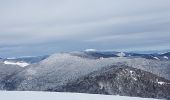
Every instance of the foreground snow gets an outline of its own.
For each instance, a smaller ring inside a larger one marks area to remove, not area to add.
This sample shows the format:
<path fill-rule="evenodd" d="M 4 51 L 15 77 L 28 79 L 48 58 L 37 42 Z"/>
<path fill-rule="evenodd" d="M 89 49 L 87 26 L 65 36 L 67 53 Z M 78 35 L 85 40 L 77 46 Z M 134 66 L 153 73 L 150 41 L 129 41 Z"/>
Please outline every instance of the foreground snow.
<path fill-rule="evenodd" d="M 10 91 L 12 92 L 6 91 L 1 91 L 0 94 L 0 100 L 157 100 L 155 99 L 141 98 L 133 97 L 117 96 L 105 95 L 89 94 L 72 93 L 61 93 L 55 92 L 57 93 L 47 92 L 18 92 Z"/>

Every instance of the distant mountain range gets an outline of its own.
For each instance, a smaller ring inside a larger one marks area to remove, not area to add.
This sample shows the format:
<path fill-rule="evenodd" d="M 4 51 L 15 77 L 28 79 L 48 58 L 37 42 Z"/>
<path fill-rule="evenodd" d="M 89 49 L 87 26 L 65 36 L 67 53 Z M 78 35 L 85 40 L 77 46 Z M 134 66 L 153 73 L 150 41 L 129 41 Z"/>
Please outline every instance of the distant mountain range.
<path fill-rule="evenodd" d="M 104 51 L 86 50 L 83 52 L 72 52 L 73 55 L 88 57 L 91 58 L 89 57 L 93 58 L 97 58 L 104 57 L 102 58 L 117 57 L 137 57 L 135 58 L 139 57 L 149 59 L 164 60 L 169 60 L 170 58 L 170 52 L 158 53 L 144 54 L 140 53 L 126 52 L 122 52 L 108 51 Z"/>
<path fill-rule="evenodd" d="M 142 97 L 157 98 L 170 98 L 170 52 L 146 54 L 127 52 L 102 51 L 101 51 L 93 50 L 92 49 L 80 52 L 59 53 L 51 55 L 32 57 L 8 58 L 0 58 L 0 89 L 2 90 L 37 91 L 68 92 L 88 93 L 99 94 L 113 95 L 132 96 Z"/>

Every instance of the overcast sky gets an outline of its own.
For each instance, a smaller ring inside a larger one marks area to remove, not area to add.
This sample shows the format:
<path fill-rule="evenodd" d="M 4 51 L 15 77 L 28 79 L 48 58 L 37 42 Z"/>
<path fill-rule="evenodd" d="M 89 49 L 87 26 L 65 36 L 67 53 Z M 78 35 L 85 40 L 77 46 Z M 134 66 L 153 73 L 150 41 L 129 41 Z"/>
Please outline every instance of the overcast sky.
<path fill-rule="evenodd" d="M 95 49 L 104 50 L 131 50 L 129 51 L 138 50 L 157 50 L 170 49 L 170 0 L 0 0 L 0 57 L 6 57 L 36 55 L 40 55 L 49 54 L 57 52 L 78 51 L 91 48 Z"/>

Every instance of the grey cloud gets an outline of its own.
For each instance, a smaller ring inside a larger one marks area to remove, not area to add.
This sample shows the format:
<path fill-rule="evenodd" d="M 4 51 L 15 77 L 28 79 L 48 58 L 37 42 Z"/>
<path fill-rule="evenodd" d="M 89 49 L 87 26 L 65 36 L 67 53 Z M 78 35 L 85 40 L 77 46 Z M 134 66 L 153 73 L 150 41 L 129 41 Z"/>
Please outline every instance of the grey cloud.
<path fill-rule="evenodd" d="M 31 54 L 43 54 L 43 51 L 38 53 L 39 50 L 46 47 L 51 48 L 48 53 L 58 51 L 80 50 L 92 47 L 98 49 L 124 49 L 128 48 L 143 49 L 150 47 L 150 49 L 159 49 L 168 48 L 170 40 L 170 27 L 169 29 L 170 21 L 170 1 L 166 0 L 118 0 L 53 0 L 28 0 L 30 1 L 22 0 L 5 0 L 0 2 L 0 14 L 1 12 L 0 21 L 0 47 L 0 51 L 5 52 L 4 48 L 8 48 L 8 50 L 14 50 L 9 54 L 6 50 L 6 54 L 0 53 L 0 55 L 20 55 Z M 29 47 L 33 47 L 30 50 Z"/>

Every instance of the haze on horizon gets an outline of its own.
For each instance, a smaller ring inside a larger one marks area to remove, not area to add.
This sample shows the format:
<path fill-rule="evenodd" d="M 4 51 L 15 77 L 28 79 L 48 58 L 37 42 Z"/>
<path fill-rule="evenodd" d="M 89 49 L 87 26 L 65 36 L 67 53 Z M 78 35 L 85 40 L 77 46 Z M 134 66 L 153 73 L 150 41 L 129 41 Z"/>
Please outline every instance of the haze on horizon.
<path fill-rule="evenodd" d="M 122 51 L 147 50 L 161 50 L 170 49 L 170 0 L 0 0 L 0 57 L 28 56 L 49 54 L 57 52 L 77 51 L 86 49 L 91 48 L 101 50 L 118 50 Z"/>

